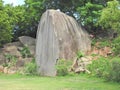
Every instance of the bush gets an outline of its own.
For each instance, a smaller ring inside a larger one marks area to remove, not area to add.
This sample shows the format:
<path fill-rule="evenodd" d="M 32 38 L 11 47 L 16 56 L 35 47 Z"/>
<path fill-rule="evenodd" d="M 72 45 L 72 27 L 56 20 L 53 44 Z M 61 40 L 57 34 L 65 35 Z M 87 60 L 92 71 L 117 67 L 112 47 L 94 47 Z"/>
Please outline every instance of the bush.
<path fill-rule="evenodd" d="M 27 63 L 24 68 L 24 74 L 29 75 L 37 75 L 37 66 L 35 62 L 35 59 L 33 59 L 32 62 Z"/>
<path fill-rule="evenodd" d="M 97 60 L 93 61 L 91 65 L 88 65 L 88 69 L 91 71 L 93 76 L 101 77 L 108 81 L 111 81 L 120 82 L 120 59 L 117 57 L 111 59 L 107 58 L 104 58 L 102 57 Z"/>
<path fill-rule="evenodd" d="M 120 82 L 120 58 L 114 58 L 111 63 L 111 67 L 109 72 L 109 76 L 105 78 L 110 81 Z"/>
<path fill-rule="evenodd" d="M 20 52 L 23 58 L 30 57 L 31 55 L 30 50 L 27 45 L 25 45 Z"/>
<path fill-rule="evenodd" d="M 115 38 L 112 43 L 112 49 L 115 55 L 120 55 L 120 36 L 116 38 Z"/>
<path fill-rule="evenodd" d="M 106 77 L 109 73 L 110 65 L 110 61 L 106 58 L 102 57 L 97 60 L 95 60 L 91 63 L 93 64 L 88 65 L 87 69 L 88 67 L 88 71 L 89 69 L 92 73 L 92 75 L 99 77 Z"/>
<path fill-rule="evenodd" d="M 17 58 L 13 55 L 9 54 L 5 54 L 5 57 L 6 61 L 4 65 L 3 63 L 4 68 L 5 66 L 10 67 L 15 65 L 17 61 Z"/>
<path fill-rule="evenodd" d="M 62 59 L 60 61 L 59 59 L 56 66 L 57 72 L 58 77 L 59 76 L 63 76 L 68 75 L 69 71 L 68 73 L 68 70 L 70 67 L 72 63 L 71 61 Z"/>

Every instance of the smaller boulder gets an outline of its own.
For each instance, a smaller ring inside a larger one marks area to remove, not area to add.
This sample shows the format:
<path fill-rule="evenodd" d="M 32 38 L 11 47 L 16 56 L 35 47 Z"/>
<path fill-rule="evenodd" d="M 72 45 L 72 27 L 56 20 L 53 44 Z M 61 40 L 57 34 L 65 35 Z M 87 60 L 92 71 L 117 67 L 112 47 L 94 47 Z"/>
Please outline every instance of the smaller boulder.
<path fill-rule="evenodd" d="M 31 37 L 27 36 L 21 36 L 20 38 L 19 36 L 19 41 L 24 45 L 32 46 L 35 45 L 35 39 Z"/>
<path fill-rule="evenodd" d="M 21 55 L 16 46 L 9 46 L 5 48 L 4 47 L 3 52 L 4 54 L 8 54 L 18 57 L 18 58 L 22 56 Z"/>

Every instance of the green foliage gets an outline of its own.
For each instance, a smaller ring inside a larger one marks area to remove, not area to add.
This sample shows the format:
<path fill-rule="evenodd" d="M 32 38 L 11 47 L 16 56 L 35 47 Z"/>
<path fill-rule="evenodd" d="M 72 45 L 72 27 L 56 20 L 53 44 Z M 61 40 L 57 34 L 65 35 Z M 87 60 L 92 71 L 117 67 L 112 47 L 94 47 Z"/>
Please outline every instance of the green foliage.
<path fill-rule="evenodd" d="M 4 6 L 3 4 L 2 6 L 0 6 L 1 7 L 0 12 L 0 46 L 4 44 L 5 43 L 10 42 L 12 38 L 12 32 L 13 26 L 11 25 L 13 22 L 13 18 L 12 17 L 13 13 L 11 12 L 12 8 L 12 6 L 8 5 Z M 0 1 L 0 3 L 1 3 L 1 2 Z"/>
<path fill-rule="evenodd" d="M 99 41 L 99 45 L 98 48 L 103 48 L 107 46 L 107 47 L 111 47 L 111 45 L 112 45 L 110 40 L 108 39 L 103 39 Z"/>
<path fill-rule="evenodd" d="M 113 59 L 111 63 L 112 65 L 111 66 L 111 70 L 109 71 L 109 75 L 105 78 L 107 78 L 107 80 L 111 81 L 120 82 L 120 58 L 118 57 L 117 57 Z"/>
<path fill-rule="evenodd" d="M 112 49 L 114 54 L 116 55 L 120 55 L 120 36 L 116 38 L 112 41 Z"/>
<path fill-rule="evenodd" d="M 99 77 L 106 77 L 109 73 L 110 67 L 110 63 L 108 59 L 103 57 L 102 57 L 97 60 L 95 60 L 91 63 L 93 64 L 88 65 L 88 69 L 92 72 L 92 75 Z"/>
<path fill-rule="evenodd" d="M 99 4 L 94 4 L 90 2 L 86 2 L 88 3 L 85 3 L 85 5 L 77 8 L 77 10 L 80 14 L 80 20 L 83 26 L 84 26 L 88 27 L 86 28 L 90 30 L 94 28 L 93 27 L 97 26 L 96 25 L 96 21 L 97 22 L 101 12 L 100 10 L 104 7 L 103 6 Z"/>
<path fill-rule="evenodd" d="M 77 58 L 80 58 L 84 56 L 84 53 L 80 51 L 78 51 L 77 54 Z"/>
<path fill-rule="evenodd" d="M 5 54 L 6 62 L 6 63 L 2 65 L 4 66 L 10 67 L 16 64 L 17 60 L 18 59 L 14 56 L 10 54 Z"/>
<path fill-rule="evenodd" d="M 61 59 L 59 60 L 58 61 L 56 67 L 57 71 L 57 75 L 60 76 L 64 76 L 69 74 L 68 70 L 70 67 L 72 63 L 72 62 L 68 60 Z"/>
<path fill-rule="evenodd" d="M 28 47 L 28 46 L 25 45 L 20 52 L 23 58 L 30 57 L 31 55 L 30 51 Z"/>
<path fill-rule="evenodd" d="M 119 9 L 120 5 L 119 2 L 116 0 L 112 0 L 114 1 L 110 1 L 107 3 L 107 7 L 102 10 L 101 16 L 99 22 L 98 20 L 98 24 L 102 26 L 103 28 L 116 30 L 119 31 L 120 31 L 120 7 Z"/>
<path fill-rule="evenodd" d="M 37 75 L 37 66 L 35 62 L 35 59 L 33 59 L 32 62 L 27 63 L 24 68 L 24 74 L 27 75 Z"/>
<path fill-rule="evenodd" d="M 120 61 L 119 57 L 110 58 L 106 58 L 103 57 L 99 58 L 99 59 L 92 62 L 92 64 L 88 65 L 88 69 L 92 72 L 92 75 L 99 77 L 101 77 L 108 81 L 111 81 L 120 82 Z"/>

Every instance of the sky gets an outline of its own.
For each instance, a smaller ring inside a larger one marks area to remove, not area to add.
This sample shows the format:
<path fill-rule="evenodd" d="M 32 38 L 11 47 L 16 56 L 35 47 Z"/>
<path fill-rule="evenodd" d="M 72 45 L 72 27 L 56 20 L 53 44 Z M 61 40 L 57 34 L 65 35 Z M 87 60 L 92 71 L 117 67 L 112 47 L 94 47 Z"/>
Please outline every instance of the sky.
<path fill-rule="evenodd" d="M 5 4 L 13 4 L 13 6 L 21 5 L 24 4 L 24 0 L 3 0 Z"/>

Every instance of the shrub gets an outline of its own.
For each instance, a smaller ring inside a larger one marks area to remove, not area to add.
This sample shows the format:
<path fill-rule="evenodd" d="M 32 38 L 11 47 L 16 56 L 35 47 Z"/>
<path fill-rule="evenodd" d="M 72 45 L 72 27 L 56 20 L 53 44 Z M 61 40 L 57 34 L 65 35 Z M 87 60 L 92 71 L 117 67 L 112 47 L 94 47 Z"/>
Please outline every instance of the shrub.
<path fill-rule="evenodd" d="M 120 55 L 120 36 L 116 38 L 115 38 L 112 43 L 112 49 L 115 55 Z"/>
<path fill-rule="evenodd" d="M 57 75 L 59 76 L 63 76 L 68 75 L 69 71 L 68 73 L 68 70 L 70 67 L 72 63 L 70 60 L 68 60 L 60 59 L 62 60 L 58 60 L 56 67 L 57 71 Z"/>
<path fill-rule="evenodd" d="M 84 53 L 80 51 L 78 51 L 77 54 L 77 58 L 80 58 L 84 56 Z"/>
<path fill-rule="evenodd" d="M 88 69 L 92 72 L 92 75 L 99 77 L 101 77 L 108 81 L 111 81 L 120 82 L 120 61 L 119 57 L 116 57 L 109 60 L 109 58 L 104 58 L 102 57 L 97 60 L 93 61 L 91 65 L 88 65 Z"/>
<path fill-rule="evenodd" d="M 111 67 L 109 71 L 109 76 L 105 78 L 110 81 L 120 82 L 120 59 L 118 58 L 113 58 L 112 62 L 111 63 Z"/>
<path fill-rule="evenodd" d="M 37 75 L 37 66 L 35 62 L 35 59 L 33 59 L 32 62 L 27 63 L 24 68 L 24 74 L 29 75 Z"/>
<path fill-rule="evenodd" d="M 101 57 L 97 60 L 95 60 L 91 63 L 93 64 L 88 65 L 87 69 L 88 67 L 88 71 L 89 69 L 92 73 L 92 75 L 99 77 L 106 77 L 109 73 L 110 66 L 110 62 L 107 58 Z"/>
<path fill-rule="evenodd" d="M 13 55 L 9 54 L 5 54 L 6 61 L 4 65 L 3 63 L 3 66 L 11 67 L 11 66 L 15 65 L 16 61 L 17 63 L 17 58 Z"/>
<path fill-rule="evenodd" d="M 30 51 L 27 45 L 25 45 L 20 52 L 23 58 L 30 57 L 31 55 Z"/>

